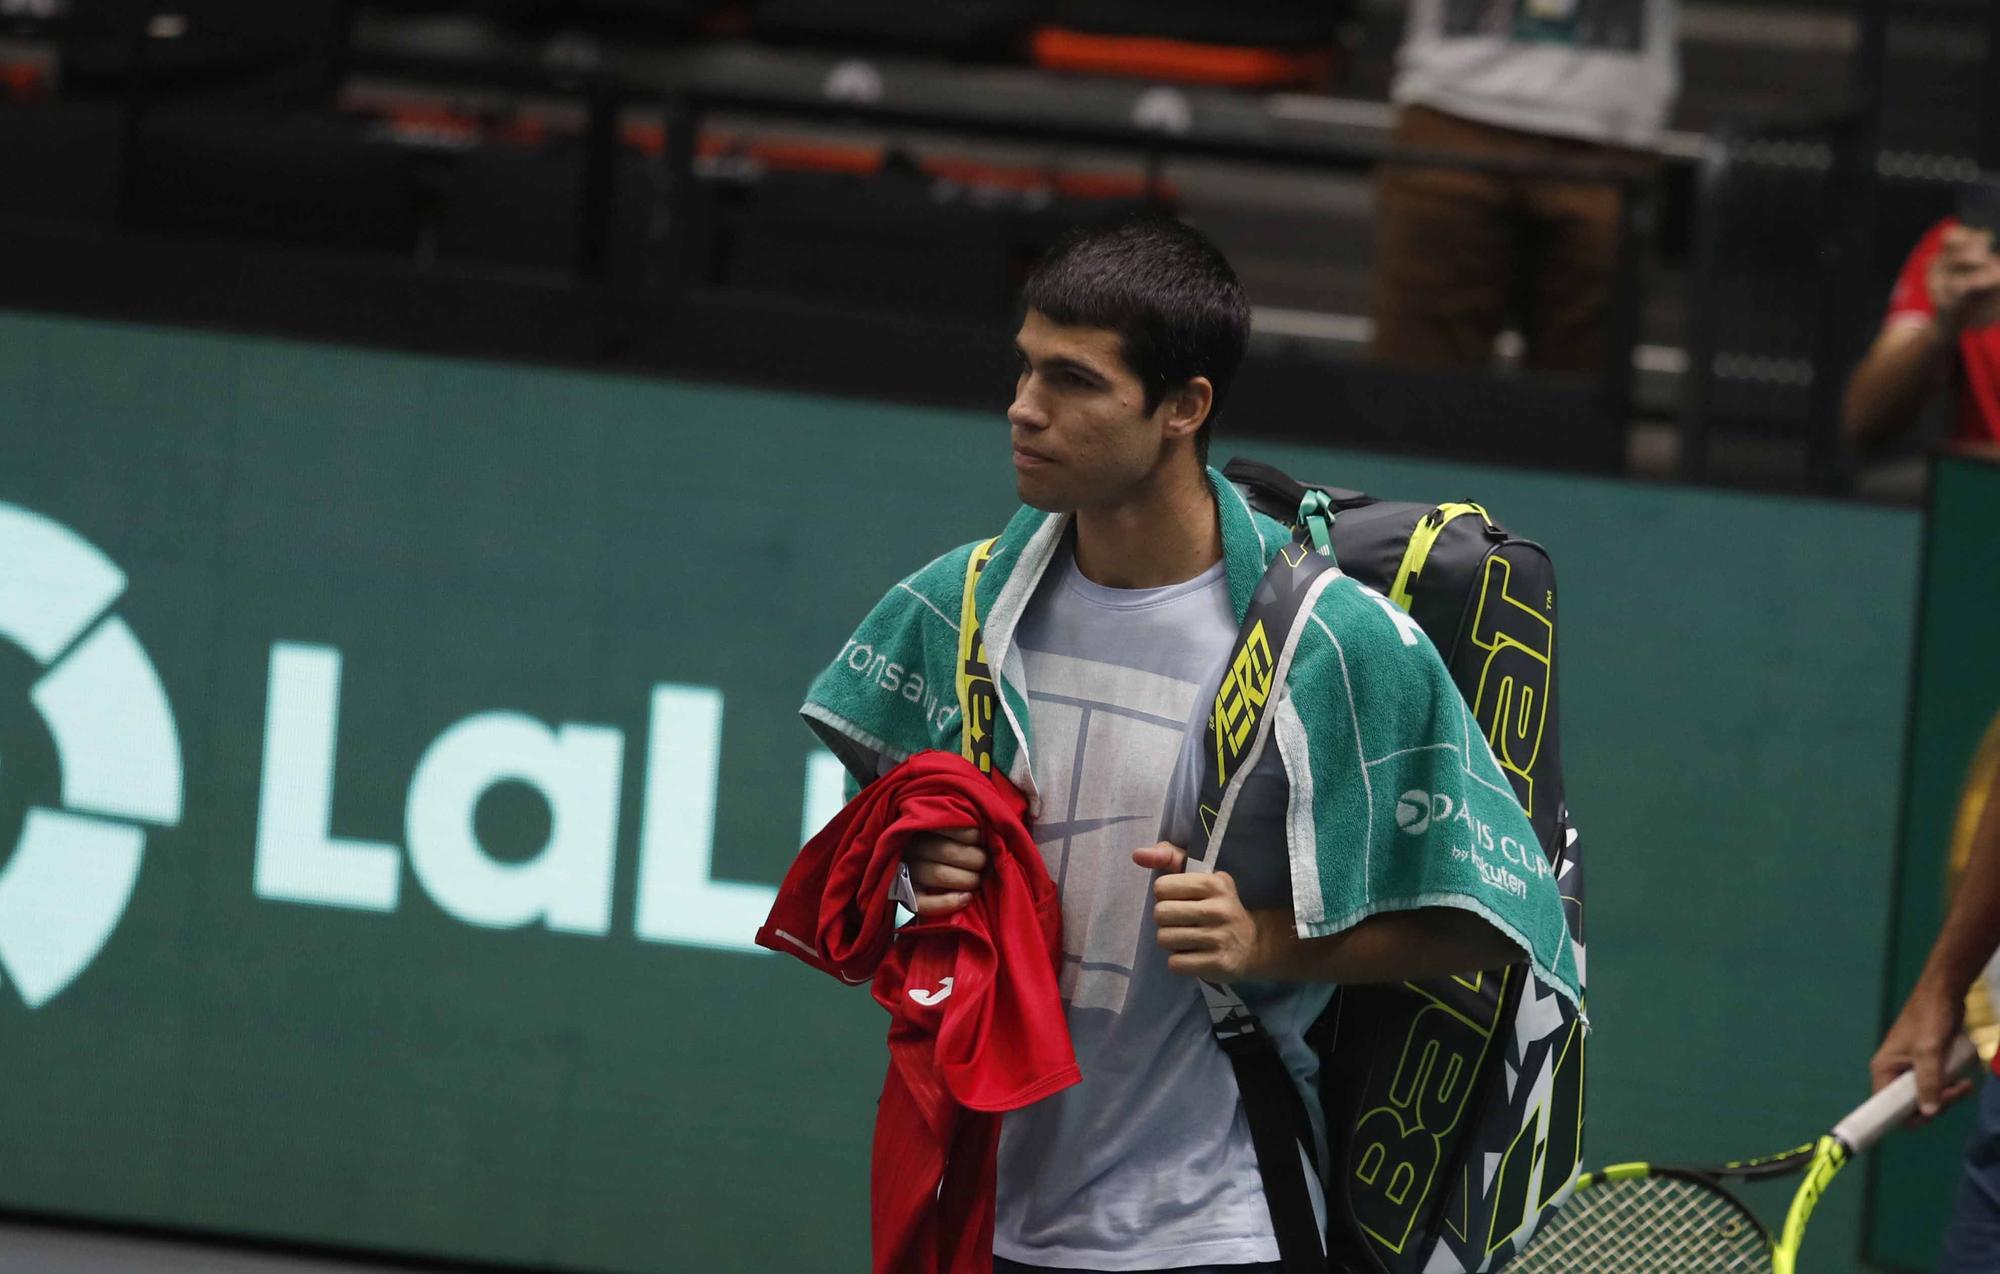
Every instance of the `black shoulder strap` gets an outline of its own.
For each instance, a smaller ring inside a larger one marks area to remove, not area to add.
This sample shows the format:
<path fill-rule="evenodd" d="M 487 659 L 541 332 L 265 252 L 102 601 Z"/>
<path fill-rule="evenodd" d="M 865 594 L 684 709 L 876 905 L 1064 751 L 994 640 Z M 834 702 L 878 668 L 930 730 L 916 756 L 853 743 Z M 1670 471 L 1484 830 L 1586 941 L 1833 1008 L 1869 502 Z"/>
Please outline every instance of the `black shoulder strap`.
<path fill-rule="evenodd" d="M 1270 741 L 1270 706 L 1281 691 L 1305 612 L 1327 576 L 1339 572 L 1330 547 L 1331 502 L 1323 492 L 1300 490 L 1296 537 L 1275 556 L 1254 594 L 1206 721 L 1204 763 L 1187 870 L 1212 871 L 1244 776 Z M 1241 998 L 1229 987 L 1202 982 L 1213 1033 L 1230 1060 L 1239 1089 L 1285 1274 L 1322 1274 L 1329 1269 L 1323 1235 L 1313 1211 L 1306 1171 L 1317 1168 L 1311 1125 L 1298 1089 L 1272 1038 Z"/>

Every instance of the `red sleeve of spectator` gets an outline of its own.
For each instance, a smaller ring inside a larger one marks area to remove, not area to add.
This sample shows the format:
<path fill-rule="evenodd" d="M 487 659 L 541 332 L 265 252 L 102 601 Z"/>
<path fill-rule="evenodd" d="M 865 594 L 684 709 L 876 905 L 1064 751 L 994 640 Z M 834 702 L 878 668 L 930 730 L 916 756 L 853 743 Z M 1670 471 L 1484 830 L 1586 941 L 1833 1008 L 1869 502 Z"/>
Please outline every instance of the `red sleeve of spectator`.
<path fill-rule="evenodd" d="M 1899 273 L 1890 298 L 1886 321 L 1891 322 L 1903 317 L 1931 318 L 1935 315 L 1935 307 L 1928 288 L 1927 272 L 1940 247 L 1943 233 L 1953 222 L 1948 218 L 1933 226 L 1919 241 L 1910 254 Z"/>

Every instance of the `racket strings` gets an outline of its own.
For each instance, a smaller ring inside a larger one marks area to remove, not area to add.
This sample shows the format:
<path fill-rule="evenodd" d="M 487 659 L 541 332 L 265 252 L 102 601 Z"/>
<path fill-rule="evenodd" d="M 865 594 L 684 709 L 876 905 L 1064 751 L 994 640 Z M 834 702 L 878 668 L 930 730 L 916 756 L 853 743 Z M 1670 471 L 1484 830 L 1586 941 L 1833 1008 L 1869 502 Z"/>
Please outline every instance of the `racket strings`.
<path fill-rule="evenodd" d="M 1526 1251 L 1508 1267 L 1510 1274 L 1610 1274 L 1621 1271 L 1769 1271 L 1773 1268 L 1768 1242 L 1762 1229 L 1746 1211 L 1718 1187 L 1676 1177 L 1650 1176 L 1603 1183 L 1580 1191 L 1545 1226 Z"/>

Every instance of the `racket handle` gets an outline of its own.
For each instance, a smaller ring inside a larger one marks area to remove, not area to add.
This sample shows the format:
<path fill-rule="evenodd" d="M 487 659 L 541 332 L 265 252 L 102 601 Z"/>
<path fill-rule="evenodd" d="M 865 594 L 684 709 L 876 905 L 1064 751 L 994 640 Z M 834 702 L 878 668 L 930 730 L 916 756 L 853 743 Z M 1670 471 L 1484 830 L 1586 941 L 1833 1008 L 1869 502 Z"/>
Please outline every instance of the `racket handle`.
<path fill-rule="evenodd" d="M 1831 1132 L 1853 1154 L 1858 1154 L 1874 1144 L 1888 1131 L 1900 1123 L 1916 1109 L 1918 1099 L 1914 1072 L 1906 1071 L 1839 1122 Z M 1971 1041 L 1962 1034 L 1955 1036 L 1942 1068 L 1942 1078 L 1948 1082 L 1974 1058 L 1976 1051 Z"/>

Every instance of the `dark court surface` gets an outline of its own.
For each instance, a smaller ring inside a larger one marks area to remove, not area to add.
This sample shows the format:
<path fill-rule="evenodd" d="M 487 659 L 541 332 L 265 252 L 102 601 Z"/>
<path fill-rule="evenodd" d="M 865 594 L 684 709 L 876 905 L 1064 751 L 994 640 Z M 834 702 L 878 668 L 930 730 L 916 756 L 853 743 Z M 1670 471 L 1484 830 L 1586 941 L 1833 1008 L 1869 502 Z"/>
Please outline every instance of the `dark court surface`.
<path fill-rule="evenodd" d="M 0 1222 L 0 1274 L 363 1274 L 419 1274 L 417 1266 L 287 1255 L 227 1248 L 194 1242 L 97 1234 Z"/>

